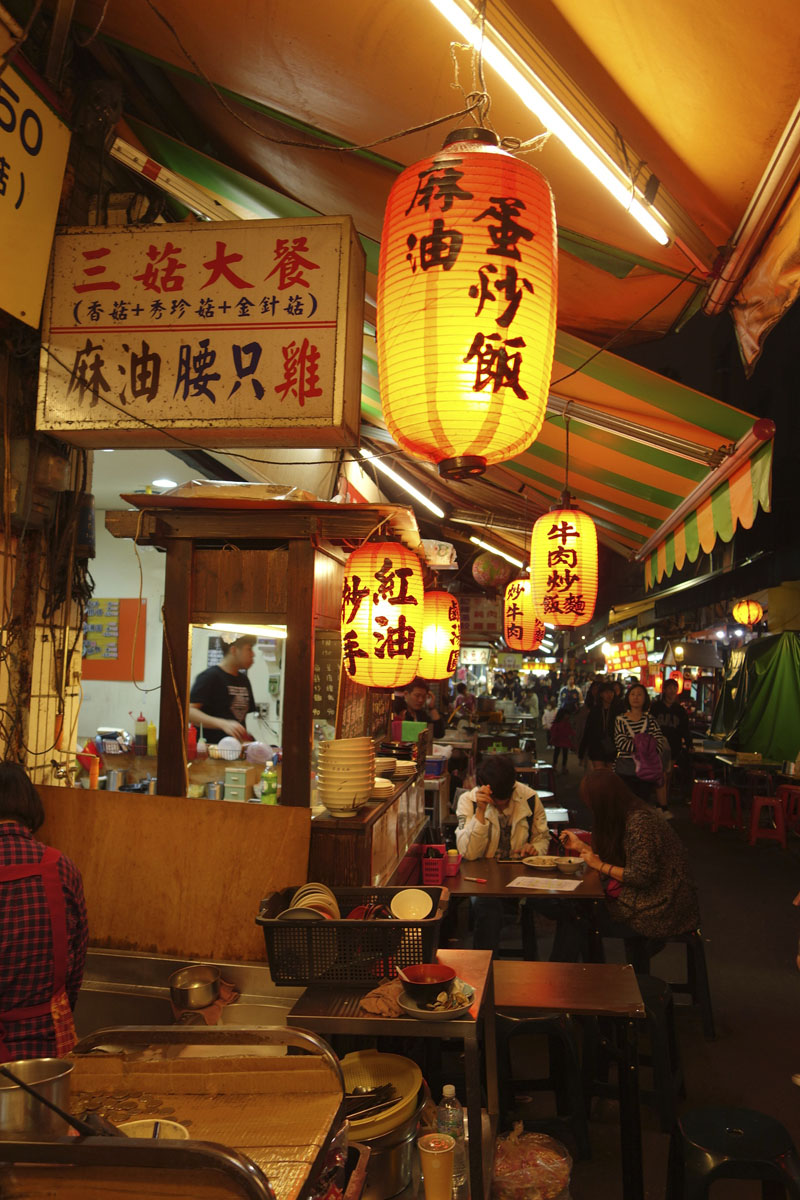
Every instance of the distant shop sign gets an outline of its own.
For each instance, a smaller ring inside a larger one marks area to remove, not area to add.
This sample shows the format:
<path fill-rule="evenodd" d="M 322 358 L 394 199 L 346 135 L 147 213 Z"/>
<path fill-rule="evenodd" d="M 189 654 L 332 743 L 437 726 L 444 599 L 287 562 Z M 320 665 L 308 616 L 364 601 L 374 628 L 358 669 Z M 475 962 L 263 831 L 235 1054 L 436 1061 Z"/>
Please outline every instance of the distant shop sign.
<path fill-rule="evenodd" d="M 640 639 L 618 643 L 608 643 L 604 650 L 607 672 L 624 672 L 648 667 L 647 647 L 645 641 Z"/>
<path fill-rule="evenodd" d="M 488 665 L 490 656 L 490 649 L 487 647 L 483 648 L 479 647 L 462 647 L 459 656 L 459 662 L 463 665 Z"/>
<path fill-rule="evenodd" d="M 231 446 L 349 446 L 358 442 L 365 258 L 350 217 L 159 225 L 142 228 L 85 228 L 56 236 L 44 314 L 37 427 L 85 447 L 175 447 L 176 439 L 207 448 Z"/>
<path fill-rule="evenodd" d="M 71 134 L 67 127 L 15 69 L 8 64 L 0 76 L 0 262 L 0 307 L 29 326 L 38 328 L 41 314 L 51 250 Z"/>

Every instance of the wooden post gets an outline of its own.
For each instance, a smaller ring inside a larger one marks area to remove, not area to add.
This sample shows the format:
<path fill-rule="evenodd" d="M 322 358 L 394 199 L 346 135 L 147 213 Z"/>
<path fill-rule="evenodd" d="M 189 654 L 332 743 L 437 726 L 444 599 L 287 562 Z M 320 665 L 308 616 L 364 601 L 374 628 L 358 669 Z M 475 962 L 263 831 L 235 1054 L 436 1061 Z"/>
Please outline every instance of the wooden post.
<path fill-rule="evenodd" d="M 311 539 L 294 539 L 289 543 L 287 635 L 285 662 L 284 703 L 282 727 L 283 746 L 281 803 L 300 806 L 310 804 L 310 741 L 312 734 L 314 573 L 315 551 Z"/>
<path fill-rule="evenodd" d="M 159 795 L 186 796 L 187 780 L 185 753 L 188 716 L 192 574 L 192 541 L 183 539 L 170 539 L 166 547 L 165 591 L 163 621 L 163 637 L 157 784 Z"/>

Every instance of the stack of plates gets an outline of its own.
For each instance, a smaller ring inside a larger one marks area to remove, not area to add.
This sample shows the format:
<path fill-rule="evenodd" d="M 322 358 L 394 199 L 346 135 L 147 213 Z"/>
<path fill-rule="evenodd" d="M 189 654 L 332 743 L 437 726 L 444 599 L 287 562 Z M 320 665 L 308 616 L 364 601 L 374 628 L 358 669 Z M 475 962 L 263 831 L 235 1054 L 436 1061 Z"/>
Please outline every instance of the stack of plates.
<path fill-rule="evenodd" d="M 294 918 L 299 919 L 310 918 L 317 914 L 324 919 L 330 919 L 339 920 L 341 916 L 338 904 L 332 891 L 323 883 L 309 882 L 297 889 L 291 901 L 288 909 L 278 915 L 278 919 L 286 920 Z"/>
<path fill-rule="evenodd" d="M 323 742 L 319 748 L 317 775 L 317 796 L 331 815 L 337 817 L 348 817 L 369 799 L 375 780 L 375 757 L 373 740 L 366 737 Z"/>
<path fill-rule="evenodd" d="M 380 800 L 390 799 L 394 793 L 395 785 L 391 779 L 376 777 L 370 794 L 370 798 Z"/>
<path fill-rule="evenodd" d="M 375 771 L 376 775 L 384 776 L 388 776 L 394 773 L 396 765 L 396 758 L 385 756 L 375 758 Z"/>
<path fill-rule="evenodd" d="M 403 779 L 415 774 L 417 770 L 416 763 L 411 761 L 398 760 L 395 769 L 395 779 Z"/>

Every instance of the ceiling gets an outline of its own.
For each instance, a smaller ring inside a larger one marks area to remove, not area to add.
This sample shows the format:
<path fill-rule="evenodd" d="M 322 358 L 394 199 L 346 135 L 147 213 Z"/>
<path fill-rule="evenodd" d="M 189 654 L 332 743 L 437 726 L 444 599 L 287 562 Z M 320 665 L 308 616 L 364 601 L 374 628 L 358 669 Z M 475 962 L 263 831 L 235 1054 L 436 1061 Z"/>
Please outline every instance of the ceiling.
<path fill-rule="evenodd" d="M 651 239 L 552 135 L 527 156 L 553 187 L 559 231 L 558 336 L 583 340 L 568 365 L 578 399 L 594 349 L 613 340 L 612 349 L 663 336 L 703 304 L 709 286 L 734 263 L 730 253 L 753 198 L 767 193 L 762 178 L 800 111 L 800 7 L 795 0 L 771 0 L 767 13 L 749 0 L 671 0 L 661 6 L 629 0 L 486 0 L 486 19 L 507 30 L 524 57 L 543 62 L 561 93 L 616 141 L 617 161 L 639 180 L 650 179 L 679 236 L 664 247 Z M 447 132 L 474 119 L 456 115 L 478 84 L 473 53 L 453 46 L 458 36 L 430 0 L 305 0 L 301 4 L 240 0 L 75 0 L 72 26 L 100 73 L 122 79 L 127 132 L 143 122 L 273 190 L 274 194 L 321 214 L 351 214 L 368 250 L 367 320 L 374 323 L 376 253 L 388 191 L 401 168 L 439 149 Z M 557 486 L 522 490 L 501 475 L 459 488 L 454 502 L 529 522 Z M 492 104 L 486 120 L 502 138 L 529 140 L 546 132 L 495 70 L 483 62 L 483 82 Z M 781 203 L 798 174 L 798 158 L 789 154 L 773 201 Z M 551 445 L 550 474 L 560 480 L 563 451 Z M 735 261 L 739 278 L 758 246 L 756 241 Z M 432 472 L 416 466 L 433 494 L 442 489 Z M 376 383 L 371 374 L 365 345 L 365 391 Z M 72 6 L 48 0 L 54 15 Z M 612 546 L 623 554 L 631 550 L 624 540 Z"/>

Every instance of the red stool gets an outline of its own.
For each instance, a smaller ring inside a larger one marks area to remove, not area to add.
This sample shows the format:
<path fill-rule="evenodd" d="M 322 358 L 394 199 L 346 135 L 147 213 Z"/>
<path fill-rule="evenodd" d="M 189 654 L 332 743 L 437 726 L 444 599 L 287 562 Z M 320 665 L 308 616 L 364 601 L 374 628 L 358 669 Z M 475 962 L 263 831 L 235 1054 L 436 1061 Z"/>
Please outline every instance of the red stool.
<path fill-rule="evenodd" d="M 718 785 L 717 781 L 713 779 L 700 779 L 693 782 L 690 806 L 692 822 L 696 824 L 711 824 L 713 812 L 713 794 Z"/>
<path fill-rule="evenodd" d="M 719 828 L 743 829 L 740 793 L 737 787 L 718 785 L 712 789 L 712 805 L 711 828 L 713 833 L 717 832 Z"/>
<path fill-rule="evenodd" d="M 800 786 L 783 784 L 778 787 L 776 795 L 783 803 L 785 820 L 787 829 L 795 829 L 800 828 Z"/>
<path fill-rule="evenodd" d="M 756 795 L 753 799 L 749 842 L 751 846 L 755 844 L 756 840 L 778 840 L 786 850 L 786 823 L 783 805 L 778 797 Z M 759 822 L 762 810 L 767 810 L 774 820 L 774 826 L 762 827 Z"/>

